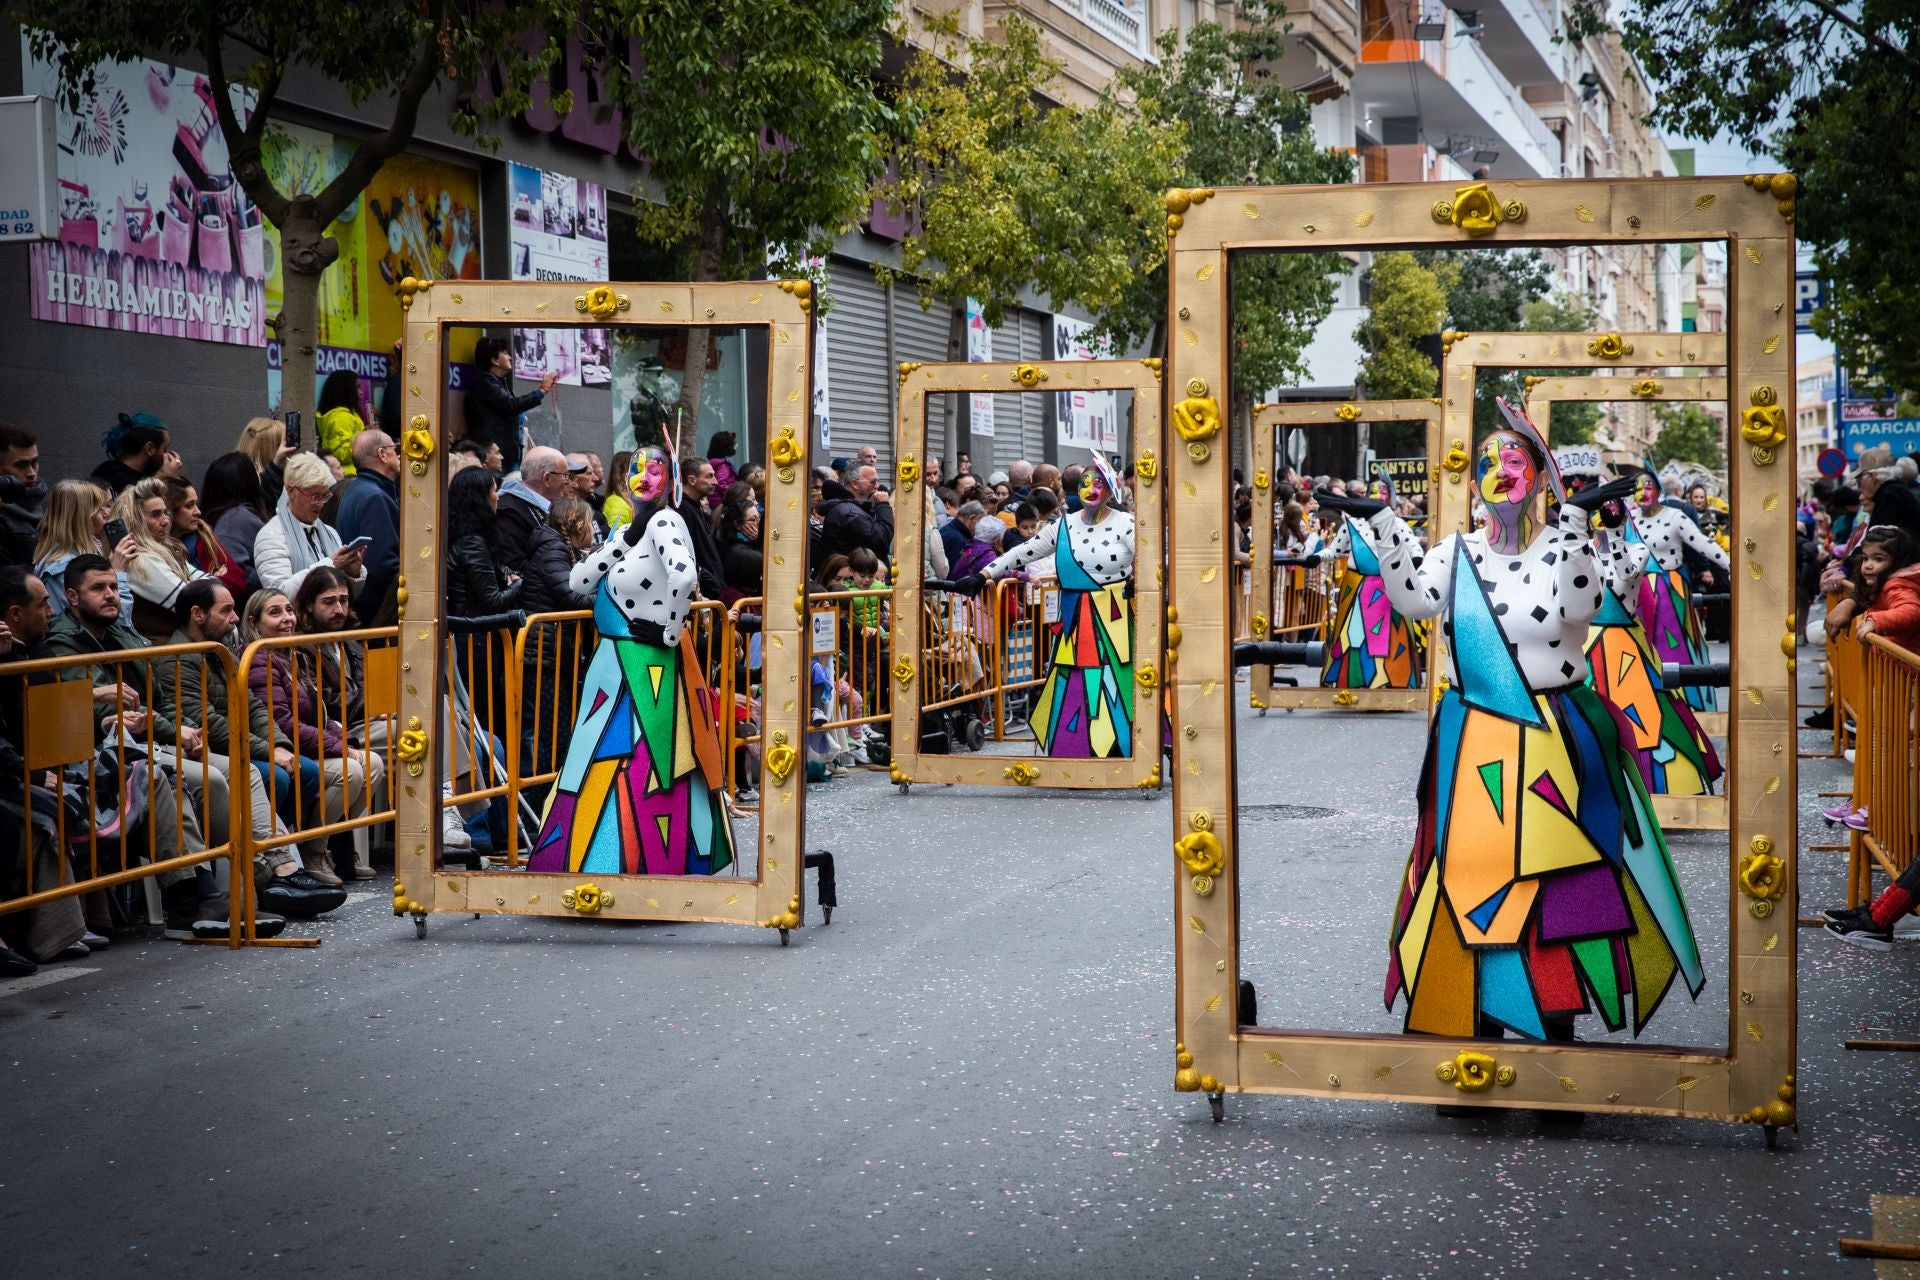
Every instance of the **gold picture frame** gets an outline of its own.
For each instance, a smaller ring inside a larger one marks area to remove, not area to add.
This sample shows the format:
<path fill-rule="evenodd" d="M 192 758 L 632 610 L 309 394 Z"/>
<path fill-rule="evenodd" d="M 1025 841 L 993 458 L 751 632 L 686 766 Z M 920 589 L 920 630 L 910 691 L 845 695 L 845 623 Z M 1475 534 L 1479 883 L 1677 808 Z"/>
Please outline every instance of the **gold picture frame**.
<path fill-rule="evenodd" d="M 916 783 L 1087 789 L 1158 788 L 1162 779 L 1161 650 L 1164 627 L 1178 624 L 1163 612 L 1162 574 L 1164 462 L 1161 360 L 905 363 L 900 365 L 896 449 L 899 462 L 894 557 L 900 571 L 894 594 L 892 637 L 894 648 L 891 779 L 904 791 Z M 934 394 L 1062 392 L 1076 390 L 1132 391 L 1134 462 L 1137 474 L 1132 511 L 1135 523 L 1134 639 L 1135 713 L 1131 756 L 1106 759 L 1074 759 L 990 753 L 944 754 L 922 752 L 919 725 L 924 702 L 922 565 L 925 502 L 916 481 L 926 448 L 928 398 Z"/>
<path fill-rule="evenodd" d="M 1168 371 L 1175 419 L 1215 420 L 1230 376 L 1230 254 L 1237 250 L 1324 250 L 1721 241 L 1729 248 L 1728 332 L 1723 335 L 1582 335 L 1581 364 L 1713 365 L 1716 346 L 1742 415 L 1730 476 L 1733 535 L 1742 552 L 1734 599 L 1735 684 L 1727 772 L 1732 848 L 1724 906 L 1731 918 L 1729 954 L 1708 980 L 1727 983 L 1729 1019 L 1724 1051 L 1282 1031 L 1240 1026 L 1237 1008 L 1237 786 L 1227 551 L 1231 467 L 1224 455 L 1171 451 L 1168 483 L 1198 498 L 1170 504 L 1167 603 L 1181 617 L 1186 640 L 1166 654 L 1173 688 L 1176 981 L 1174 1088 L 1221 1097 L 1228 1091 L 1751 1120 L 1775 1130 L 1795 1123 L 1797 766 L 1793 729 L 1794 484 L 1790 439 L 1793 394 L 1794 178 L 1785 174 L 1673 179 L 1536 180 L 1465 185 L 1397 184 L 1174 190 L 1165 196 L 1170 238 Z M 1466 505 L 1475 353 L 1457 336 L 1444 373 L 1447 448 L 1436 510 L 1439 527 L 1458 527 Z M 1531 348 L 1499 358 L 1512 367 L 1550 363 Z"/>
<path fill-rule="evenodd" d="M 1593 403 L 1639 401 L 1654 403 L 1711 401 L 1726 404 L 1728 391 L 1727 378 L 1716 375 L 1633 377 L 1622 375 L 1586 375 L 1530 379 L 1526 395 L 1527 416 L 1540 425 L 1549 422 L 1552 406 L 1557 403 Z M 1725 830 L 1728 824 L 1725 795 L 1680 796 L 1655 794 L 1652 798 L 1655 815 L 1664 827 L 1675 829 Z M 1709 736 L 1725 738 L 1728 717 L 1727 712 L 1695 712 L 1695 717 Z"/>
<path fill-rule="evenodd" d="M 1253 464 L 1254 516 L 1252 534 L 1250 635 L 1255 639 L 1317 640 L 1324 636 L 1285 635 L 1274 613 L 1274 543 L 1272 487 L 1280 471 L 1277 438 L 1282 429 L 1298 426 L 1414 421 L 1425 425 L 1425 455 L 1428 461 L 1429 493 L 1438 485 L 1442 411 L 1441 400 L 1431 399 L 1288 402 L 1255 405 L 1253 416 Z M 1342 689 L 1303 683 L 1298 687 L 1274 684 L 1273 667 L 1255 666 L 1250 671 L 1249 701 L 1255 709 L 1427 710 L 1431 704 L 1431 689 L 1438 669 L 1434 664 L 1435 647 L 1430 643 L 1421 664 L 1422 684 L 1413 688 Z M 1322 568 L 1333 563 L 1329 555 Z"/>
<path fill-rule="evenodd" d="M 812 287 L 806 280 L 705 284 L 413 281 L 400 285 L 405 324 L 401 498 L 400 741 L 396 811 L 396 910 L 405 909 L 423 932 L 430 913 L 461 913 L 696 921 L 777 927 L 783 940 L 800 925 L 806 776 L 796 760 L 806 733 L 804 582 L 806 560 L 811 356 L 813 344 Z M 441 754 L 435 743 L 443 650 L 441 608 L 446 445 L 442 406 L 446 336 L 454 326 L 558 324 L 686 329 L 696 327 L 757 328 L 766 330 L 769 482 L 764 519 L 766 593 L 763 621 L 764 733 L 756 877 L 650 876 L 436 870 L 440 834 Z"/>

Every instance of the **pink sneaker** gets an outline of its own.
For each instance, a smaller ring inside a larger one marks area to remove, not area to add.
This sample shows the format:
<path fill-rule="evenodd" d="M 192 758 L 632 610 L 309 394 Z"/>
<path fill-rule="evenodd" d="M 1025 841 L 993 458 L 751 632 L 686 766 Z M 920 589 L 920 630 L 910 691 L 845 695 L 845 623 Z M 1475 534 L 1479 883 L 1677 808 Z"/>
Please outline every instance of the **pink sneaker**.
<path fill-rule="evenodd" d="M 1854 811 L 1850 801 L 1844 801 L 1834 806 L 1823 808 L 1821 812 L 1830 822 L 1843 823 Z"/>
<path fill-rule="evenodd" d="M 1858 831 L 1867 831 L 1869 827 L 1868 809 L 1862 808 L 1846 815 L 1841 821 L 1850 829 Z"/>

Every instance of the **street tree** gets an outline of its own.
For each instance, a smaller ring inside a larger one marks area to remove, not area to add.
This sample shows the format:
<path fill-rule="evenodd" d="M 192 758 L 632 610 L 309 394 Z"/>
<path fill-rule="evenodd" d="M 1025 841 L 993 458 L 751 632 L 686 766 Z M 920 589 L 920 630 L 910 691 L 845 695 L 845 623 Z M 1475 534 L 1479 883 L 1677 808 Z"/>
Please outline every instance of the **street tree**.
<path fill-rule="evenodd" d="M 610 28 L 621 30 L 629 59 L 605 64 L 600 94 L 623 113 L 627 144 L 647 161 L 645 177 L 635 185 L 635 214 L 640 240 L 679 259 L 685 278 L 707 282 L 804 273 L 865 210 L 902 118 L 880 92 L 882 41 L 894 8 L 889 0 L 707 0 L 693 5 L 665 0 L 612 0 Z M 691 330 L 680 402 L 697 419 L 711 339 L 708 329 Z"/>
<path fill-rule="evenodd" d="M 1570 37 L 1604 36 L 1610 8 L 1620 20 L 1623 45 L 1646 71 L 1654 89 L 1651 122 L 1683 136 L 1711 138 L 1723 133 L 1773 159 L 1798 179 L 1773 193 L 1797 197 L 1790 208 L 1795 235 L 1813 250 L 1814 266 L 1833 283 L 1829 307 L 1815 317 L 1815 329 L 1834 340 L 1848 368 L 1878 376 L 1899 391 L 1920 387 L 1920 169 L 1908 160 L 1920 152 L 1920 6 L 1909 0 L 1872 0 L 1846 5 L 1817 0 L 1653 0 L 1633 6 L 1609 6 L 1602 0 L 1576 0 L 1567 17 Z"/>
<path fill-rule="evenodd" d="M 498 0 L 482 6 L 432 0 L 406 5 L 371 6 L 332 0 L 257 0 L 240 6 L 204 0 L 157 0 L 141 5 L 103 5 L 91 0 L 31 0 L 18 16 L 34 56 L 59 67 L 61 99 L 74 107 L 89 88 L 95 67 L 105 62 L 155 56 L 203 67 L 234 178 L 280 236 L 284 286 L 282 313 L 269 320 L 283 347 L 282 408 L 313 410 L 320 276 L 339 256 L 339 246 L 326 229 L 357 199 L 388 159 L 403 152 L 415 136 L 421 105 L 431 94 L 455 92 L 489 74 L 495 90 L 485 102 L 466 98 L 452 111 L 455 126 L 482 137 L 489 122 L 526 109 L 532 84 L 551 71 L 578 16 L 577 6 L 557 0 Z M 284 191 L 263 161 L 263 140 L 288 75 L 309 71 L 341 86 L 374 128 L 359 140 L 340 171 L 317 192 Z M 556 95 L 555 109 L 566 110 L 565 95 Z"/>
<path fill-rule="evenodd" d="M 1095 312 L 1117 305 L 1136 276 L 1164 262 L 1166 241 L 1162 194 L 1178 175 L 1179 131 L 1152 128 L 1135 112 L 1108 98 L 1088 108 L 1058 103 L 1062 63 L 1046 54 L 1037 27 L 1015 15 L 1000 21 L 997 38 L 961 35 L 951 18 L 930 25 L 935 41 L 912 58 L 903 76 L 897 105 L 907 123 L 892 152 L 893 173 L 879 185 L 880 195 L 896 210 L 914 210 L 917 221 L 902 243 L 900 273 L 913 278 L 923 308 L 943 299 L 975 298 L 989 325 L 999 324 L 1028 285 L 1058 308 L 1074 304 Z"/>
<path fill-rule="evenodd" d="M 1548 294 L 1552 284 L 1552 272 L 1538 250 L 1482 248 L 1454 250 L 1415 250 L 1414 257 L 1421 264 L 1441 271 L 1447 287 L 1445 328 L 1472 333 L 1501 332 L 1520 329 L 1525 319 L 1525 307 Z"/>
<path fill-rule="evenodd" d="M 1352 157 L 1320 147 L 1313 136 L 1308 101 L 1269 70 L 1286 53 L 1286 5 L 1266 0 L 1242 0 L 1234 28 L 1200 22 L 1184 34 L 1168 29 L 1157 38 L 1155 59 L 1118 70 L 1107 96 L 1116 103 L 1131 100 L 1148 127 L 1183 139 L 1171 185 L 1190 188 L 1248 185 L 1340 184 L 1353 181 Z M 1297 382 L 1305 373 L 1304 350 L 1335 302 L 1338 277 L 1350 268 L 1342 254 L 1250 253 L 1237 255 L 1231 266 L 1231 412 L 1238 421 L 1266 391 Z M 1164 260 L 1138 270 L 1118 301 L 1097 311 L 1098 328 L 1118 350 L 1144 344 L 1156 354 L 1164 353 L 1167 284 Z"/>
<path fill-rule="evenodd" d="M 1364 278 L 1369 310 L 1353 335 L 1363 350 L 1358 394 L 1375 400 L 1431 398 L 1438 394 L 1439 334 L 1447 307 L 1448 287 L 1454 268 L 1446 262 L 1425 266 L 1409 251 L 1377 252 Z M 1381 455 L 1399 455 L 1425 448 L 1413 423 L 1377 423 L 1370 426 L 1371 446 Z"/>
<path fill-rule="evenodd" d="M 1717 470 L 1726 465 L 1721 443 L 1724 430 L 1721 423 L 1697 404 L 1685 402 L 1655 404 L 1653 413 L 1661 426 L 1650 455 L 1657 468 L 1671 461 L 1696 464 L 1709 470 Z"/>
<path fill-rule="evenodd" d="M 1516 407 L 1523 407 L 1529 380 L 1550 377 L 1576 377 L 1593 373 L 1592 368 L 1553 368 L 1484 369 L 1475 381 L 1475 429 L 1477 438 L 1501 425 L 1496 400 L 1503 397 Z M 1576 296 L 1553 294 L 1523 303 L 1518 331 L 1545 333 L 1582 333 L 1592 331 L 1595 319 L 1592 310 Z M 1555 447 L 1588 443 L 1593 439 L 1602 417 L 1600 405 L 1591 402 L 1563 401 L 1554 404 L 1547 428 L 1548 443 Z"/>

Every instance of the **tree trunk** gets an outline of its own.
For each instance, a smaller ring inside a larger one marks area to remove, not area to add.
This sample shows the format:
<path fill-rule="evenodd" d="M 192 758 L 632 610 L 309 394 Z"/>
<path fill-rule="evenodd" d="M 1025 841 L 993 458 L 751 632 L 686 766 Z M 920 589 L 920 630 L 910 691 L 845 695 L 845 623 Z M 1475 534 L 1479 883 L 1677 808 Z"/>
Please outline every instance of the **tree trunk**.
<path fill-rule="evenodd" d="M 298 410 L 303 416 L 302 448 L 318 449 L 318 427 L 314 419 L 318 305 L 321 274 L 338 256 L 338 243 L 325 234 L 325 225 L 317 221 L 311 196 L 294 199 L 287 218 L 280 226 L 283 292 L 282 311 L 270 320 L 281 347 L 281 413 Z"/>

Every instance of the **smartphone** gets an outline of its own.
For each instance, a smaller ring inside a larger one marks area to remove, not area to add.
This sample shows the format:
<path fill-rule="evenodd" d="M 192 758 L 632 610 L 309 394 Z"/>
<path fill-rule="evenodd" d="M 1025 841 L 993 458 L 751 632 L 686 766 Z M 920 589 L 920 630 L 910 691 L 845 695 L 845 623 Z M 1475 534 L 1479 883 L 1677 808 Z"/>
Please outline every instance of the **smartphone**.
<path fill-rule="evenodd" d="M 342 545 L 342 550 L 363 550 L 371 544 L 371 537 L 367 535 L 362 535 Z"/>
<path fill-rule="evenodd" d="M 302 415 L 300 411 L 288 411 L 285 416 L 285 446 L 297 449 L 301 446 L 301 427 Z"/>
<path fill-rule="evenodd" d="M 109 520 L 104 527 L 103 536 L 106 546 L 110 549 L 117 548 L 122 541 L 128 536 L 128 529 L 124 521 L 116 518 Z"/>

